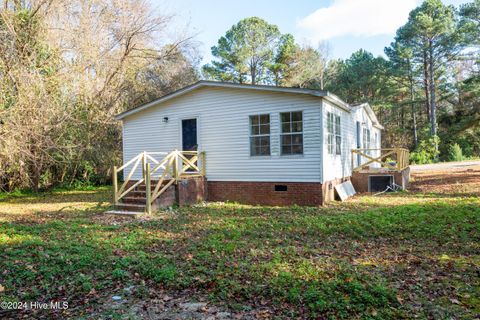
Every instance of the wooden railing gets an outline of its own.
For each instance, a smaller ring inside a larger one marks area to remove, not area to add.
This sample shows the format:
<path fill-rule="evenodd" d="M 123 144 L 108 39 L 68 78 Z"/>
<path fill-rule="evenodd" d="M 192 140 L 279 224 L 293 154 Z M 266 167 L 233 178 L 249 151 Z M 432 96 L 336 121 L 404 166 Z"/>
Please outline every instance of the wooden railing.
<path fill-rule="evenodd" d="M 151 206 L 154 201 L 173 184 L 183 179 L 205 176 L 206 171 L 205 152 L 191 151 L 180 151 L 176 150 L 169 153 L 155 152 L 142 152 L 120 167 L 113 166 L 113 174 L 114 204 L 116 204 L 130 192 L 143 183 L 145 183 L 146 193 L 146 206 L 145 211 L 151 214 Z M 131 166 L 131 168 L 120 187 L 118 185 L 118 174 Z M 139 170 L 141 170 L 141 178 L 128 187 L 133 175 Z M 164 156 L 159 162 L 155 157 L 159 155 Z M 156 186 L 152 189 L 152 183 Z M 140 163 L 142 167 L 139 169 Z"/>
<path fill-rule="evenodd" d="M 388 148 L 384 149 L 352 149 L 351 159 L 353 171 L 359 171 L 363 169 L 369 169 L 371 164 L 378 163 L 381 168 L 385 168 L 391 170 L 401 171 L 409 166 L 409 150 L 402 148 Z M 359 159 L 360 164 L 356 166 L 354 165 L 358 159 Z M 367 162 L 364 162 L 366 158 Z"/>

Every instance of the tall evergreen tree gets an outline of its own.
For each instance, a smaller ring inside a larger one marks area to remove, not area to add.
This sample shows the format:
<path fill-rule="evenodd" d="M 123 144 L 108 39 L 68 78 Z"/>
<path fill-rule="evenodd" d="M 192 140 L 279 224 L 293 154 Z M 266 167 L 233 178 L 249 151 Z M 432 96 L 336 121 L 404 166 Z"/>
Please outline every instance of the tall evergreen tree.
<path fill-rule="evenodd" d="M 334 77 L 326 88 L 335 93 L 350 103 L 366 101 L 372 103 L 379 99 L 385 94 L 388 89 L 385 82 L 386 60 L 381 57 L 375 57 L 370 52 L 360 49 L 344 61 L 337 62 L 337 70 Z"/>
<path fill-rule="evenodd" d="M 415 9 L 410 13 L 408 23 L 397 32 L 396 41 L 412 49 L 417 61 L 421 61 L 423 67 L 426 98 L 429 103 L 430 132 L 433 137 L 437 135 L 437 93 L 438 84 L 441 74 L 441 69 L 445 67 L 445 63 L 454 59 L 459 52 L 461 48 L 456 27 L 456 22 L 455 9 L 451 6 L 446 6 L 439 0 L 425 0 L 422 5 Z"/>
<path fill-rule="evenodd" d="M 390 74 L 395 80 L 397 91 L 406 91 L 408 95 L 408 98 L 411 110 L 412 124 L 412 137 L 415 148 L 418 144 L 417 114 L 416 109 L 416 72 L 413 60 L 413 52 L 411 48 L 403 46 L 397 42 L 393 42 L 390 47 L 385 48 L 385 52 L 389 59 L 390 69 Z M 404 108 L 402 104 L 402 128 L 404 128 Z"/>
<path fill-rule="evenodd" d="M 276 25 L 269 24 L 263 19 L 256 17 L 251 17 L 242 20 L 227 31 L 225 35 L 220 38 L 217 45 L 211 48 L 213 56 L 219 60 L 203 67 L 204 74 L 212 78 L 225 81 L 246 82 L 253 84 L 260 83 L 265 81 L 266 73 L 268 67 L 271 63 L 281 35 Z"/>
<path fill-rule="evenodd" d="M 272 63 L 269 64 L 269 70 L 273 76 L 273 81 L 276 86 L 284 85 L 291 71 L 295 66 L 295 58 L 299 48 L 295 41 L 294 37 L 290 34 L 285 34 L 280 37 L 280 40 L 278 45 L 278 49 L 274 56 Z"/>

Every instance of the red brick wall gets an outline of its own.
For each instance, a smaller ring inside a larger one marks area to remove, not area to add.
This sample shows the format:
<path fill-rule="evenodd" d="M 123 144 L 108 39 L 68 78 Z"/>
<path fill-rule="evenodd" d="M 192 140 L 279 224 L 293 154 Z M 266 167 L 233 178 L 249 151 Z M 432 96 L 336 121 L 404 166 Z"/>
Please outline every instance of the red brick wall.
<path fill-rule="evenodd" d="M 272 205 L 276 205 L 280 206 L 297 204 L 298 205 L 306 205 L 315 206 L 322 205 L 322 183 L 263 182 L 242 182 L 232 181 L 228 182 L 218 181 L 208 181 L 208 201 L 233 201 L 247 204 Z M 287 185 L 287 191 L 275 191 L 275 185 Z"/>

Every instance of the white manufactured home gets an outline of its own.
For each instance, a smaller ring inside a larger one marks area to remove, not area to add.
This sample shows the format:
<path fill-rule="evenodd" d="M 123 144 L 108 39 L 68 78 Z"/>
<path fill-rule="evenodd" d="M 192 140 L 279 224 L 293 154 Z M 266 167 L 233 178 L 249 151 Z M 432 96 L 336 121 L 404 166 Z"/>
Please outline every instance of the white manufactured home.
<path fill-rule="evenodd" d="M 352 170 L 376 155 L 381 146 L 382 127 L 369 104 L 349 105 L 336 96 L 326 91 L 258 85 L 248 85 L 207 81 L 201 81 L 118 115 L 117 119 L 123 122 L 123 156 L 125 165 L 115 171 L 125 170 L 130 173 L 126 180 L 139 182 L 131 191 L 141 184 L 151 184 L 153 190 L 158 180 L 157 192 L 167 188 L 166 182 L 183 175 L 202 176 L 205 180 L 205 198 L 214 201 L 235 201 L 254 204 L 286 205 L 290 204 L 311 205 L 320 205 L 333 194 L 332 186 L 348 179 L 352 174 Z M 145 170 L 131 170 L 136 165 L 140 167 L 139 162 L 144 167 L 150 162 L 153 182 L 145 181 Z M 174 162 L 168 156 L 172 150 L 178 150 L 181 163 Z M 373 149 L 363 154 L 368 158 L 352 153 L 352 149 Z M 116 199 L 134 185 L 126 183 Z"/>

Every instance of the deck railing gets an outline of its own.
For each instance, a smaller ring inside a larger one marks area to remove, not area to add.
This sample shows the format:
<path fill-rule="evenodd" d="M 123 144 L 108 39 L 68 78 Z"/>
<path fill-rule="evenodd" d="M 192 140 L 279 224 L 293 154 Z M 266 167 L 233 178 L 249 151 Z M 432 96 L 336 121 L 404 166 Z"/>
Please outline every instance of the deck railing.
<path fill-rule="evenodd" d="M 183 179 L 205 176 L 206 172 L 205 152 L 191 151 L 182 151 L 176 150 L 169 153 L 159 152 L 142 152 L 120 167 L 114 166 L 112 179 L 114 192 L 114 204 L 118 204 L 120 200 L 144 182 L 146 190 L 146 206 L 145 211 L 150 214 L 152 203 L 173 184 Z M 129 186 L 129 183 L 134 175 L 141 170 L 141 178 Z M 124 171 L 124 181 L 119 188 L 118 177 L 118 173 Z M 162 160 L 157 160 L 158 156 L 163 156 Z M 130 166 L 129 173 L 125 172 Z"/>
<path fill-rule="evenodd" d="M 351 159 L 353 171 L 359 171 L 363 169 L 370 169 L 370 164 L 380 164 L 380 168 L 399 171 L 403 170 L 409 166 L 409 150 L 402 148 L 386 148 L 384 149 L 352 149 Z M 354 166 L 356 158 L 359 163 L 356 167 L 355 164 Z M 362 162 L 366 159 L 366 162 Z"/>

